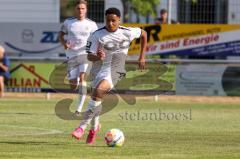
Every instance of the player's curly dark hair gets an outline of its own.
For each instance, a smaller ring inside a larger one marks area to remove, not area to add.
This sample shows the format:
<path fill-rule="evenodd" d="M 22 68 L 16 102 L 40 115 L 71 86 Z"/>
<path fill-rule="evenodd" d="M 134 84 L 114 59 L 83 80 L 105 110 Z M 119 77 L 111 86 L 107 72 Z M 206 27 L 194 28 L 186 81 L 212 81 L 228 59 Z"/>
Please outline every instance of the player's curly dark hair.
<path fill-rule="evenodd" d="M 108 8 L 105 13 L 105 16 L 111 14 L 113 14 L 119 17 L 121 17 L 121 14 L 119 9 L 112 7 L 114 8 Z"/>

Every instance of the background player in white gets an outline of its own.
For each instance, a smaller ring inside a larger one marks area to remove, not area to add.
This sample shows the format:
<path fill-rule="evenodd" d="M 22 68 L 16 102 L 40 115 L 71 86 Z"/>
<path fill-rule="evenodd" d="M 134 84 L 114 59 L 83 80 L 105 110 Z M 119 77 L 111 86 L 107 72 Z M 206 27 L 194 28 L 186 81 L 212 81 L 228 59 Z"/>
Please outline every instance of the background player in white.
<path fill-rule="evenodd" d="M 87 8 L 87 2 L 84 0 L 77 0 L 75 4 L 75 7 L 76 17 L 66 19 L 63 24 L 60 32 L 59 35 L 60 42 L 61 42 L 65 49 L 66 54 L 68 61 L 68 78 L 70 81 L 71 89 L 76 90 L 78 87 L 78 83 L 79 85 L 79 99 L 77 105 L 77 109 L 75 113 L 77 115 L 79 115 L 81 111 L 86 97 L 87 89 L 87 85 L 85 80 L 86 76 L 87 69 L 89 64 L 88 63 L 86 50 L 86 46 L 87 40 L 91 33 L 92 33 L 97 30 L 97 26 L 96 23 L 86 18 Z"/>
<path fill-rule="evenodd" d="M 91 122 L 92 127 L 89 132 L 86 143 L 91 144 L 95 141 L 96 134 L 100 130 L 99 117 L 101 110 L 101 106 L 102 100 L 105 94 L 110 91 L 119 80 L 124 76 L 121 75 L 125 74 L 125 62 L 130 44 L 133 39 L 137 38 L 141 38 L 141 46 L 140 55 L 138 60 L 140 69 L 144 69 L 145 63 L 145 59 L 144 55 L 146 50 L 147 44 L 147 35 L 145 31 L 139 28 L 130 28 L 119 26 L 120 22 L 120 11 L 116 8 L 108 8 L 105 13 L 106 22 L 106 26 L 97 30 L 89 37 L 87 45 L 88 59 L 94 62 L 90 73 L 93 75 L 93 79 L 92 83 L 93 91 L 90 102 L 89 101 L 87 110 L 84 115 L 84 117 L 79 126 L 72 132 L 72 136 L 79 140 L 82 136 L 87 126 Z"/>

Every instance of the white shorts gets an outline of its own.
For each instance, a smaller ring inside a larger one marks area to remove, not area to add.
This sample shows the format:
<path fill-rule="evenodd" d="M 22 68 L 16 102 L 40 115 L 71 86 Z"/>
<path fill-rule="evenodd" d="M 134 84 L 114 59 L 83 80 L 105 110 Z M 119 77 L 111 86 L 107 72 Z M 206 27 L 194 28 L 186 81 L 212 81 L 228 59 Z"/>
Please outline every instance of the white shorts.
<path fill-rule="evenodd" d="M 110 73 L 104 72 L 99 73 L 101 72 L 99 72 L 96 77 L 95 76 L 92 82 L 92 87 L 95 88 L 97 87 L 99 83 L 103 80 L 107 80 L 109 82 L 111 90 L 122 78 L 124 78 L 126 74 L 127 73 L 114 72 Z"/>
<path fill-rule="evenodd" d="M 95 88 L 97 87 L 102 80 L 107 80 L 109 83 L 111 87 L 111 89 L 123 78 L 125 77 L 126 73 L 125 67 L 125 62 L 127 55 L 121 53 L 119 53 L 114 54 L 109 54 L 112 56 L 108 56 L 109 60 L 103 61 L 96 61 L 94 62 L 92 67 L 90 76 L 92 80 L 92 87 Z"/>
<path fill-rule="evenodd" d="M 80 73 L 88 73 L 89 71 L 89 63 L 87 59 L 87 55 L 78 55 L 80 56 L 71 57 L 73 58 L 68 58 L 67 64 L 68 64 L 67 70 L 68 74 L 68 78 L 69 80 L 76 79 L 79 77 Z"/>
<path fill-rule="evenodd" d="M 78 79 L 78 78 L 81 72 L 82 73 L 87 73 L 88 65 L 90 64 L 84 63 L 86 64 L 81 64 L 79 65 L 74 68 L 68 69 L 68 78 L 69 80 Z"/>
<path fill-rule="evenodd" d="M 96 76 L 92 82 L 91 86 L 94 88 L 96 88 L 101 81 L 103 80 L 107 80 L 109 83 L 111 88 L 111 90 L 114 86 L 111 76 L 107 76 L 101 75 L 103 76 L 100 75 L 98 76 Z"/>

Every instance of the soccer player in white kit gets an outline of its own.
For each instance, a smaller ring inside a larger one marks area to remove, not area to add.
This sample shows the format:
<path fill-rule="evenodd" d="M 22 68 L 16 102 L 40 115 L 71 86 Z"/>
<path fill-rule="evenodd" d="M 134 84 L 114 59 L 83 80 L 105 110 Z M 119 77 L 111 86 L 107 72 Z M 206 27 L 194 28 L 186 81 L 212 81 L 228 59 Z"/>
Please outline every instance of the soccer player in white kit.
<path fill-rule="evenodd" d="M 91 33 L 92 33 L 97 30 L 97 24 L 91 20 L 90 20 L 86 18 L 87 8 L 87 2 L 84 0 L 77 0 L 75 4 L 75 7 L 76 17 L 66 19 L 63 24 L 60 31 L 59 36 L 60 41 L 64 47 L 68 61 L 68 78 L 70 82 L 71 89 L 76 90 L 79 84 L 79 99 L 77 105 L 77 109 L 75 113 L 76 116 L 80 115 L 86 96 L 87 90 L 87 85 L 85 79 L 88 67 L 88 63 L 86 49 L 87 40 Z"/>
<path fill-rule="evenodd" d="M 119 26 L 120 22 L 120 11 L 116 8 L 108 8 L 105 13 L 106 22 L 106 26 L 97 30 L 89 37 L 87 45 L 88 59 L 93 62 L 91 73 L 93 77 L 92 84 L 93 90 L 91 98 L 88 104 L 88 108 L 84 115 L 84 117 L 79 126 L 72 133 L 72 137 L 73 137 L 79 140 L 82 136 L 87 126 L 91 121 L 91 128 L 88 135 L 86 143 L 89 144 L 93 144 L 97 133 L 100 129 L 99 117 L 101 110 L 101 105 L 104 95 L 108 93 L 114 86 L 121 79 L 125 73 L 125 62 L 130 44 L 133 39 L 137 38 L 141 38 L 141 46 L 140 55 L 138 60 L 140 69 L 144 69 L 145 63 L 145 59 L 144 55 L 146 50 L 147 44 L 147 35 L 145 31 L 139 28 L 130 28 Z"/>

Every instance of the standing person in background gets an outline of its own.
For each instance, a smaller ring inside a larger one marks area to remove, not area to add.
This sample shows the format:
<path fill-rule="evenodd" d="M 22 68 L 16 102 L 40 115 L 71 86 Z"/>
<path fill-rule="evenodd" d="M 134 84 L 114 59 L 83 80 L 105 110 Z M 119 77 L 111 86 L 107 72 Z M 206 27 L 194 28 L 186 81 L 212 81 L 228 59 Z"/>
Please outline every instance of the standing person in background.
<path fill-rule="evenodd" d="M 8 79 L 10 78 L 9 67 L 10 63 L 8 57 L 6 56 L 4 48 L 1 45 L 0 47 L 0 98 L 4 96 L 4 82 Z"/>
<path fill-rule="evenodd" d="M 166 9 L 162 9 L 160 12 L 160 17 L 155 20 L 155 24 L 168 24 L 168 11 Z M 179 22 L 177 22 L 171 19 L 171 24 L 179 24 Z"/>
<path fill-rule="evenodd" d="M 79 116 L 83 106 L 86 97 L 87 89 L 87 84 L 85 80 L 88 67 L 89 63 L 87 59 L 86 47 L 88 36 L 89 38 L 90 34 L 97 30 L 97 24 L 91 20 L 86 18 L 87 8 L 87 2 L 84 0 L 77 0 L 75 4 L 75 9 L 76 17 L 69 18 L 65 20 L 62 26 L 61 30 L 59 34 L 59 38 L 62 45 L 64 46 L 66 54 L 68 61 L 68 78 L 70 81 L 70 85 L 72 90 L 77 90 L 79 84 L 79 99 L 77 104 L 77 108 L 75 114 L 77 116 Z"/>
<path fill-rule="evenodd" d="M 168 11 L 166 9 L 162 9 L 160 12 L 160 17 L 155 20 L 155 24 L 161 25 L 164 24 L 168 24 Z M 169 55 L 163 55 L 161 54 L 159 55 L 161 59 L 165 59 L 169 58 Z M 171 24 L 180 24 L 180 23 L 175 21 L 171 19 Z M 162 62 L 165 64 L 166 64 L 166 62 Z"/>

